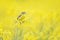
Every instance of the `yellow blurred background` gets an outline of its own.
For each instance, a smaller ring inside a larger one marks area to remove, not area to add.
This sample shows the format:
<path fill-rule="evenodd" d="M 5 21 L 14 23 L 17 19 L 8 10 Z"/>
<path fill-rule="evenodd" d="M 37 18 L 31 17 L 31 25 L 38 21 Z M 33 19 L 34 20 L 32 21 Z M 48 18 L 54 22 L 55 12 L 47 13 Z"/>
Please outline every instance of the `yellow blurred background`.
<path fill-rule="evenodd" d="M 60 0 L 0 0 L 0 40 L 60 40 Z M 22 12 L 26 12 L 26 14 L 21 17 L 25 16 L 23 17 L 26 17 L 22 20 L 25 21 L 21 24 L 20 25 L 20 21 L 17 20 L 17 18 L 21 13 Z"/>

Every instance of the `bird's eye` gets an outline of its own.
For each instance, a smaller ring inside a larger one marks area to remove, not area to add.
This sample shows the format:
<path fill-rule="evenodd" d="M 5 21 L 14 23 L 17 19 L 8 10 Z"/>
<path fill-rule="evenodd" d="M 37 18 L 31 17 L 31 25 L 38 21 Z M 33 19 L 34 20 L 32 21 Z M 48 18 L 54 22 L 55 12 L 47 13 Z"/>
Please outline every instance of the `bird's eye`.
<path fill-rule="evenodd" d="M 26 12 L 22 12 L 22 14 L 26 14 Z"/>

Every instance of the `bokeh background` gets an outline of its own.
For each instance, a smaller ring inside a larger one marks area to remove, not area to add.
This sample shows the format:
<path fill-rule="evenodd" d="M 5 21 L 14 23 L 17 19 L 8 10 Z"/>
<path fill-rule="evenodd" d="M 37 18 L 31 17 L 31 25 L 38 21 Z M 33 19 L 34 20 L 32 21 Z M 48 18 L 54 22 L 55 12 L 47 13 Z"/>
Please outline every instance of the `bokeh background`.
<path fill-rule="evenodd" d="M 60 0 L 0 0 L 0 40 L 60 40 Z M 17 17 L 22 13 L 20 12 L 26 12 L 26 14 L 21 17 L 23 19 L 18 20 L 17 21 Z M 22 22 L 22 23 L 21 25 L 20 22 Z M 23 20 L 24 22 L 21 21 Z"/>

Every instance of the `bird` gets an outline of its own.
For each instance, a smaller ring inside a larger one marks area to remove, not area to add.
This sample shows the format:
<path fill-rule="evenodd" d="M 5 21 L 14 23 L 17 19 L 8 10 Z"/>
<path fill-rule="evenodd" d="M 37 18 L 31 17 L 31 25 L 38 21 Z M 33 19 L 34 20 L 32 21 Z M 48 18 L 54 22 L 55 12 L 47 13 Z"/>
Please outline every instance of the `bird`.
<path fill-rule="evenodd" d="M 21 12 L 21 13 L 17 18 L 17 19 L 20 23 L 21 25 L 24 21 L 25 17 L 24 15 L 27 13 L 25 12 Z"/>

